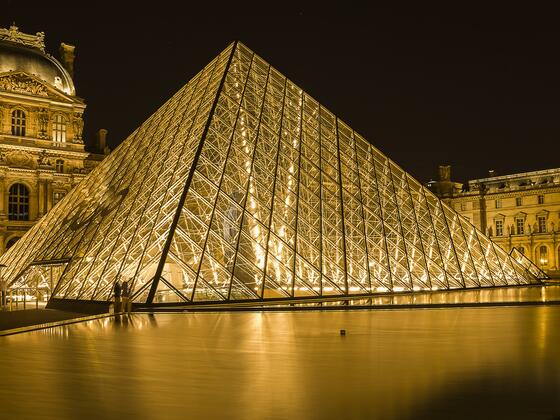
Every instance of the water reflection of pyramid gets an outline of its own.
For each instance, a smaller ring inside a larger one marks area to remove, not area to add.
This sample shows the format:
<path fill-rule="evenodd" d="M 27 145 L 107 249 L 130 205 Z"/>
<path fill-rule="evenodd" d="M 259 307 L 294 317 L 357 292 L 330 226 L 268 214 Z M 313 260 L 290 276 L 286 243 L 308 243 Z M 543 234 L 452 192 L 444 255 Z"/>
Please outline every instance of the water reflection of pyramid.
<path fill-rule="evenodd" d="M 95 170 L 15 245 L 0 261 L 7 265 L 5 273 L 13 284 L 25 283 L 35 268 L 54 264 L 63 265 L 54 293 L 54 298 L 107 301 L 116 279 L 132 281 L 135 302 L 199 302 L 344 295 L 510 285 L 536 282 L 537 278 L 507 254 L 336 117 L 239 42 L 227 48 L 146 121 Z"/>

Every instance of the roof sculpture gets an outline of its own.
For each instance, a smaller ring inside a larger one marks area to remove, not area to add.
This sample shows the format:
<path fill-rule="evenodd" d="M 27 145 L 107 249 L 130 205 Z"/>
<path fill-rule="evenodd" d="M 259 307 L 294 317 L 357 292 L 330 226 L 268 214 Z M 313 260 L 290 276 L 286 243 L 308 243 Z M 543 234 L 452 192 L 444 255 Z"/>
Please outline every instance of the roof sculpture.
<path fill-rule="evenodd" d="M 53 298 L 108 302 L 116 279 L 131 281 L 134 302 L 147 304 L 223 302 L 341 296 L 486 287 L 537 283 L 540 273 L 529 271 L 338 118 L 241 43 L 234 43 L 219 55 L 136 130 L 80 184 L 0 259 L 6 266 L 4 274 L 12 285 L 23 284 L 50 266 L 57 266 Z"/>

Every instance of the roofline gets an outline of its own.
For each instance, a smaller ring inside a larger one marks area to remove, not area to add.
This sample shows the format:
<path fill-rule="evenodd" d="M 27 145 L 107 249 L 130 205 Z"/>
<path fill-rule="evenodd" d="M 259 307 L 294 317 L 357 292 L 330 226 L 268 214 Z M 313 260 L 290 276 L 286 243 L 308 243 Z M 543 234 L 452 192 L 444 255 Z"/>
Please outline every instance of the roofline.
<path fill-rule="evenodd" d="M 535 171 L 519 173 L 499 176 L 482 178 L 469 180 L 466 182 L 470 183 L 476 183 L 491 182 L 511 179 L 527 177 L 535 176 L 550 175 L 560 175 L 560 168 L 553 168 L 551 169 L 539 170 Z"/>
<path fill-rule="evenodd" d="M 0 45 L 4 44 L 10 47 L 14 47 L 20 49 L 24 49 L 28 51 L 43 57 L 49 61 L 59 70 L 66 80 L 65 80 L 70 89 L 70 93 L 62 92 L 69 95 L 74 96 L 76 95 L 75 85 L 73 80 L 69 73 L 55 57 L 50 54 L 39 49 L 35 48 L 22 44 L 13 41 L 2 39 L 0 41 Z M 60 89 L 54 88 L 58 91 Z"/>

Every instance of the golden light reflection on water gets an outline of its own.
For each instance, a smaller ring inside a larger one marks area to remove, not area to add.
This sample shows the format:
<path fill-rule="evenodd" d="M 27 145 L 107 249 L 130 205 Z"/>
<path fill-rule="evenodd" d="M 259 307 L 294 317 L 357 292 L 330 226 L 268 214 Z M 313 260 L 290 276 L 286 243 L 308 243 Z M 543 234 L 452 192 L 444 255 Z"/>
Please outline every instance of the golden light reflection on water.
<path fill-rule="evenodd" d="M 560 306 L 539 307 L 469 308 L 379 311 L 246 312 L 137 315 L 115 319 L 110 318 L 3 338 L 1 358 L 5 386 L 0 396 L 4 414 L 21 418 L 48 418 L 65 419 L 120 416 L 124 418 L 218 418 L 256 419 L 279 418 L 552 418 L 560 413 L 557 396 L 560 391 Z M 344 327 L 348 334 L 343 337 L 338 333 Z"/>
<path fill-rule="evenodd" d="M 353 299 L 347 301 L 335 300 L 331 302 L 323 302 L 323 305 L 330 306 L 350 305 L 358 306 L 371 305 L 375 306 L 380 305 L 429 305 L 470 304 L 510 303 L 547 302 L 560 302 L 560 286 L 556 285 L 550 285 L 546 286 L 508 287 L 486 289 L 464 290 L 433 292 L 425 293 L 419 292 L 415 293 L 393 294 L 385 296 L 381 295 L 370 297 L 364 297 Z"/>

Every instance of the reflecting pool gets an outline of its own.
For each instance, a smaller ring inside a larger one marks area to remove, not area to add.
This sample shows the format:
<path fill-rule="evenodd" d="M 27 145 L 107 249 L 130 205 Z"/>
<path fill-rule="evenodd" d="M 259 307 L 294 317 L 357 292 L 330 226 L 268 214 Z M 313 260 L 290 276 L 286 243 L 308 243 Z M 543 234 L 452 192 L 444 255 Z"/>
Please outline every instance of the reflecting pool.
<path fill-rule="evenodd" d="M 0 338 L 3 389 L 0 395 L 2 418 L 84 419 L 92 418 L 176 419 L 294 419 L 509 418 L 551 419 L 560 416 L 560 305 L 519 307 L 321 311 L 295 312 L 237 312 L 137 315 L 118 319 L 110 318 Z"/>

